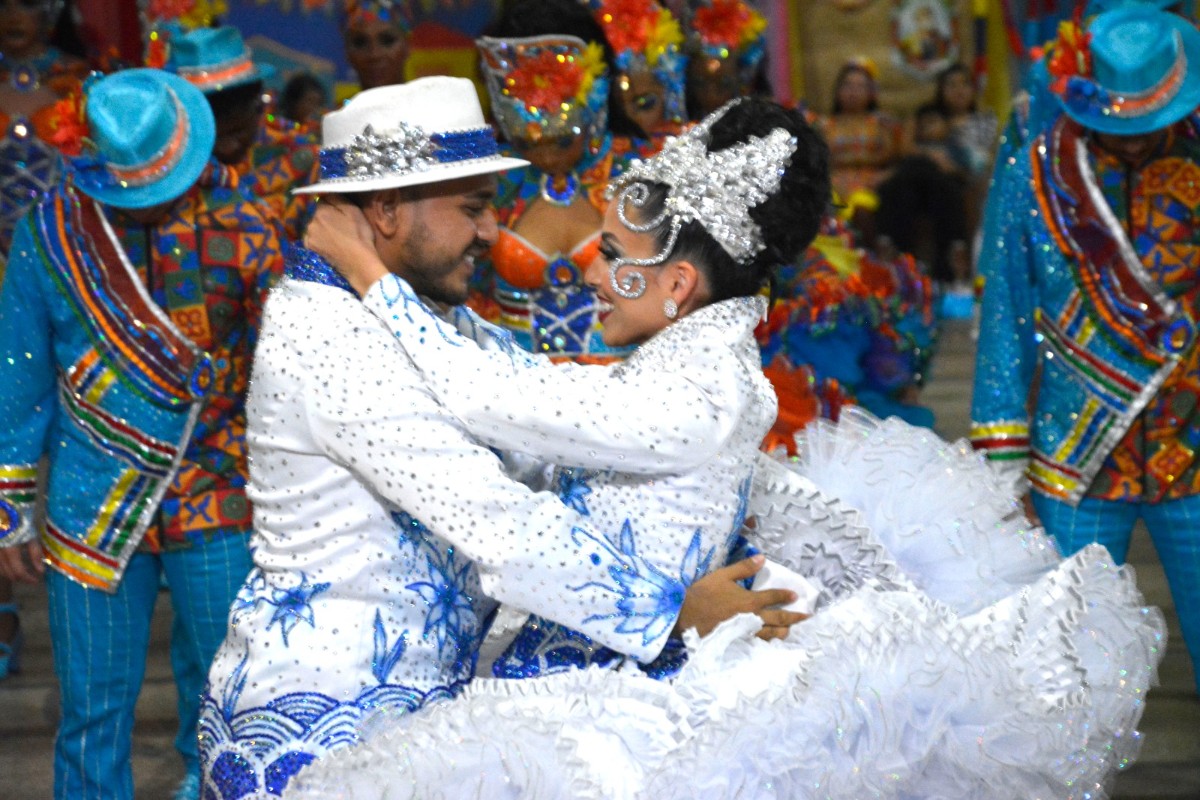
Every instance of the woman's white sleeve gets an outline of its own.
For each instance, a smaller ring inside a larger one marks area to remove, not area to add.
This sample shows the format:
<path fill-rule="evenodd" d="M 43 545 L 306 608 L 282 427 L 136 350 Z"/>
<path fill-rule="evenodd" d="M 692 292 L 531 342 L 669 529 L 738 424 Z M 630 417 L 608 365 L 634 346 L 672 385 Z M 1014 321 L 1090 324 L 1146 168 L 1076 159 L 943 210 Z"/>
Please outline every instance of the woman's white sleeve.
<path fill-rule="evenodd" d="M 469 427 L 471 434 L 492 447 L 521 451 L 560 465 L 644 474 L 666 474 L 686 471 L 708 460 L 731 434 L 743 409 L 731 398 L 739 398 L 735 376 L 725 370 L 689 368 L 686 372 L 654 375 L 622 373 L 606 366 L 558 364 L 528 353 L 500 337 L 493 349 L 484 349 L 432 312 L 400 278 L 390 275 L 373 285 L 363 302 L 380 317 L 412 357 L 441 402 Z"/>

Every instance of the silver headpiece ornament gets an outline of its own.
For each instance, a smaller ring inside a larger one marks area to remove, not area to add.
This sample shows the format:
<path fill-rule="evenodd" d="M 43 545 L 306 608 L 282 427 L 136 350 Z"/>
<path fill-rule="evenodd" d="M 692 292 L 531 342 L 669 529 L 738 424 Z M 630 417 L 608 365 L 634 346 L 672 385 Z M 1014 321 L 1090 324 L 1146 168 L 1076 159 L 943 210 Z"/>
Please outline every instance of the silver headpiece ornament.
<path fill-rule="evenodd" d="M 668 217 L 671 225 L 667 243 L 660 253 L 650 258 L 616 258 L 610 265 L 610 284 L 616 293 L 631 300 L 641 296 L 647 287 L 644 274 L 634 270 L 618 280 L 616 271 L 625 266 L 661 266 L 674 248 L 683 222 L 698 221 L 734 260 L 744 263 L 765 248 L 761 231 L 748 212 L 778 190 L 784 172 L 797 148 L 797 139 L 784 128 L 775 128 L 765 137 L 752 136 L 746 141 L 717 152 L 708 152 L 711 126 L 741 100 L 735 100 L 720 108 L 688 132 L 668 140 L 661 151 L 649 160 L 635 163 L 608 187 L 609 196 L 617 195 L 617 213 L 622 223 L 631 231 L 643 233 L 658 229 Z M 651 182 L 669 186 L 662 213 L 641 225 L 627 217 L 627 203 L 641 209 L 649 200 Z"/>

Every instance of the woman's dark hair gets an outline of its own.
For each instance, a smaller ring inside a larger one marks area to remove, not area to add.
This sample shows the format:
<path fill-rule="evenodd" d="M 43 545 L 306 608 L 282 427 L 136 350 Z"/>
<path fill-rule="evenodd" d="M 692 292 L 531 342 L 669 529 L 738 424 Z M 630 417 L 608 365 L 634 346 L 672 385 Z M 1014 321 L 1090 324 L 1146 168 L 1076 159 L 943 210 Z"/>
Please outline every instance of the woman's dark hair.
<path fill-rule="evenodd" d="M 916 123 L 926 118 L 935 116 L 944 120 L 947 120 L 947 115 L 941 106 L 934 102 L 929 102 L 918 106 L 913 113 L 913 118 Z"/>
<path fill-rule="evenodd" d="M 729 108 L 711 127 L 708 152 L 717 152 L 747 141 L 750 136 L 764 137 L 781 127 L 797 139 L 796 147 L 776 192 L 749 211 L 750 217 L 760 228 L 765 248 L 745 263 L 738 262 L 711 236 L 699 221 L 687 221 L 682 224 L 675 246 L 667 256 L 667 260 L 688 260 L 704 272 L 712 291 L 711 303 L 739 296 L 755 295 L 765 286 L 773 284 L 775 270 L 782 265 L 794 263 L 815 236 L 830 203 L 829 150 L 822 137 L 807 124 L 800 113 L 763 98 L 751 97 L 742 100 Z M 639 220 L 651 220 L 663 212 L 668 189 L 663 183 L 653 183 L 644 206 L 635 211 Z M 660 251 L 669 241 L 671 223 L 669 216 L 652 234 Z"/>
<path fill-rule="evenodd" d="M 942 70 L 937 77 L 933 104 L 937 106 L 947 117 L 951 117 L 951 111 L 946 105 L 944 93 L 946 84 L 951 76 L 955 74 L 961 74 L 965 76 L 970 84 L 974 87 L 974 76 L 968 67 L 961 63 L 954 63 Z M 973 95 L 971 104 L 968 110 L 973 113 L 977 110 L 977 98 Z"/>
<path fill-rule="evenodd" d="M 840 101 L 839 96 L 842 85 L 847 76 L 856 72 L 866 76 L 872 88 L 872 91 L 867 110 L 872 112 L 879 109 L 875 80 L 867 68 L 857 63 L 852 62 L 844 65 L 838 72 L 834 82 L 832 113 L 837 114 L 843 111 Z"/>
<path fill-rule="evenodd" d="M 618 73 L 613 50 L 601 27 L 584 4 L 576 0 L 506 0 L 501 6 L 499 16 L 486 31 L 485 35 L 500 38 L 516 38 L 558 34 L 574 36 L 586 42 L 594 42 L 602 47 L 610 79 L 615 80 Z M 617 136 L 647 138 L 646 132 L 626 114 L 618 92 L 609 92 L 607 129 Z"/>
<path fill-rule="evenodd" d="M 293 120 L 300 120 L 296 115 L 296 107 L 307 93 L 315 91 L 320 95 L 322 104 L 327 103 L 327 93 L 323 84 L 313 74 L 306 72 L 300 72 L 289 79 L 285 85 L 280 96 L 280 109 L 284 116 Z"/>
<path fill-rule="evenodd" d="M 57 19 L 51 21 L 52 25 L 48 43 L 66 53 L 86 60 L 88 56 L 86 45 L 76 24 L 74 2 L 64 2 Z"/>

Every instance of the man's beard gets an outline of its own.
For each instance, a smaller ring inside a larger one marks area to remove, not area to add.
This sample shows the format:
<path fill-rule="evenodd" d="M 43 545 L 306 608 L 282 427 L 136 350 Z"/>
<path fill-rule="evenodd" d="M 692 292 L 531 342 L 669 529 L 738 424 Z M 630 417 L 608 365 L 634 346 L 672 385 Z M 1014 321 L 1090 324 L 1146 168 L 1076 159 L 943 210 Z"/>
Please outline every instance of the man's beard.
<path fill-rule="evenodd" d="M 464 269 L 463 261 L 473 265 L 476 254 L 486 252 L 486 244 L 476 241 L 456 256 L 430 260 L 426 254 L 431 238 L 429 229 L 422 227 L 413 233 L 405 247 L 408 257 L 407 279 L 417 294 L 437 303 L 449 306 L 462 305 L 468 298 L 466 281 L 451 280 L 451 276 Z"/>

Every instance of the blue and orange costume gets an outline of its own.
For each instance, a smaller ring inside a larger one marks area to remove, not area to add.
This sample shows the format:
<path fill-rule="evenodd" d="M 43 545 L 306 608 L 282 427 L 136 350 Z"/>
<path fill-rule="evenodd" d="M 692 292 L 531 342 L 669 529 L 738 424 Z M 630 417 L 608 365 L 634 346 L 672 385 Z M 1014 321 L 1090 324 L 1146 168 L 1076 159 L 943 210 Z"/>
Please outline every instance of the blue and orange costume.
<path fill-rule="evenodd" d="M 179 687 L 181 727 L 176 743 L 190 772 L 197 769 L 195 720 L 209 662 L 224 635 L 227 608 L 250 566 L 244 399 L 260 310 L 272 277 L 283 270 L 279 230 L 229 170 L 212 162 L 199 182 L 156 227 L 138 227 L 77 191 L 69 175 L 19 223 L 0 299 L 0 413 L 6 421 L 0 436 L 0 544 L 7 546 L 40 538 L 46 557 L 54 660 L 62 691 L 63 720 L 56 746 L 56 785 L 61 797 L 127 796 L 132 711 L 141 683 L 160 568 L 172 590 L 176 619 L 172 637 L 172 662 Z M 35 498 L 46 497 L 46 518 L 40 535 L 33 524 Z M 38 487 L 38 462 L 48 458 L 48 484 Z"/>
<path fill-rule="evenodd" d="M 1165 569 L 1192 661 L 1200 664 L 1200 467 L 1200 353 L 1196 332 L 1200 319 L 1200 123 L 1190 112 L 1195 106 L 1195 81 L 1163 83 L 1164 95 L 1144 119 L 1131 108 L 1096 119 L 1111 101 L 1102 81 L 1072 74 L 1061 81 L 1065 109 L 1016 159 L 994 202 L 1001 211 L 995 239 L 986 242 L 980 266 L 985 284 L 972 413 L 972 444 L 1013 478 L 1027 477 L 1037 515 L 1067 554 L 1097 540 L 1107 546 L 1118 563 L 1124 560 L 1134 524 L 1140 516 L 1148 528 Z M 1100 14 L 1090 28 L 1104 49 L 1115 45 L 1101 38 L 1133 19 L 1141 24 L 1146 16 L 1167 29 L 1163 43 L 1179 28 L 1188 47 L 1200 48 L 1200 36 L 1189 24 L 1160 12 L 1134 7 Z M 1102 148 L 1094 131 L 1127 125 L 1124 135 L 1158 133 L 1153 150 L 1135 167 Z"/>
<path fill-rule="evenodd" d="M 834 216 L 827 216 L 818 235 L 797 263 L 779 269 L 775 290 L 778 300 L 756 332 L 766 373 L 776 388 L 780 406 L 779 416 L 763 447 L 794 449 L 794 434 L 812 419 L 822 417 L 836 420 L 843 404 L 861 405 L 880 417 L 896 415 L 913 424 L 933 427 L 933 418 L 929 410 L 910 402 L 906 391 L 921 384 L 932 352 L 934 336 L 931 283 L 908 254 L 888 260 L 858 247 L 850 231 Z"/>
<path fill-rule="evenodd" d="M 568 35 L 502 39 L 485 37 L 478 42 L 492 105 L 498 124 L 517 157 L 522 155 L 522 143 L 531 146 L 550 141 L 581 147 L 580 161 L 566 175 L 551 175 L 532 165 L 502 174 L 495 204 L 501 231 L 479 280 L 481 290 L 469 304 L 486 319 L 510 330 L 520 345 L 530 351 L 573 360 L 610 361 L 627 355 L 628 349 L 615 350 L 602 343 L 596 294 L 584 283 L 584 273 L 599 254 L 599 228 L 565 252 L 544 253 L 516 231 L 519 220 L 535 202 L 561 207 L 587 202 L 599 220 L 607 207 L 606 191 L 609 181 L 621 172 L 632 154 L 628 145 L 616 145 L 605 125 L 609 79 L 599 47 Z"/>

